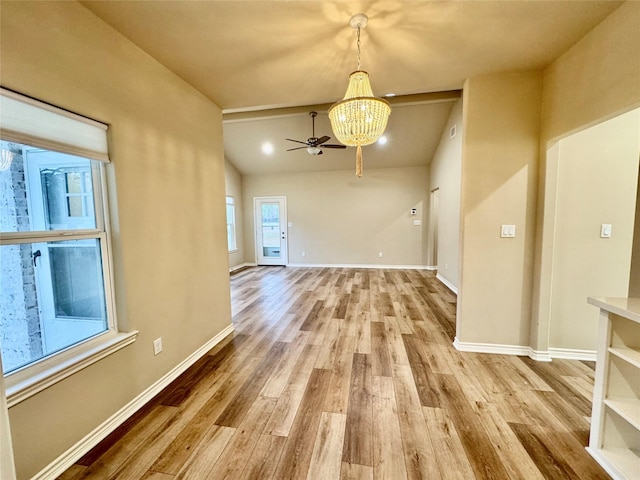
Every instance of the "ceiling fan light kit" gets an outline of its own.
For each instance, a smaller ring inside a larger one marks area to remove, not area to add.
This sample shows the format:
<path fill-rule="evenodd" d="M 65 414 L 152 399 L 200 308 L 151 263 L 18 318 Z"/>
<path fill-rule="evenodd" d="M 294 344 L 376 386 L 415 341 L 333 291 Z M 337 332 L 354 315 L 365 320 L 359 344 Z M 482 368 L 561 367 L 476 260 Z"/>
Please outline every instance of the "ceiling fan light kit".
<path fill-rule="evenodd" d="M 306 149 L 307 152 L 312 155 L 317 155 L 322 154 L 322 151 L 320 147 L 307 146 Z"/>
<path fill-rule="evenodd" d="M 306 149 L 307 152 L 312 155 L 323 155 L 322 148 L 326 148 L 343 149 L 347 147 L 345 145 L 331 144 L 325 144 L 331 137 L 325 135 L 319 138 L 315 136 L 315 118 L 318 112 L 312 111 L 308 113 L 312 119 L 312 137 L 308 138 L 306 142 L 287 138 L 286 140 L 301 144 L 306 146 L 288 149 L 287 151 Z"/>
<path fill-rule="evenodd" d="M 368 17 L 361 12 L 352 16 L 349 25 L 356 30 L 357 38 L 358 59 L 357 70 L 349 74 L 349 84 L 344 98 L 329 109 L 329 117 L 333 131 L 337 139 L 345 145 L 357 147 L 356 156 L 356 176 L 361 177 L 363 167 L 361 147 L 375 143 L 384 132 L 392 109 L 385 99 L 374 97 L 367 72 L 360 69 L 360 30 L 368 24 Z"/>

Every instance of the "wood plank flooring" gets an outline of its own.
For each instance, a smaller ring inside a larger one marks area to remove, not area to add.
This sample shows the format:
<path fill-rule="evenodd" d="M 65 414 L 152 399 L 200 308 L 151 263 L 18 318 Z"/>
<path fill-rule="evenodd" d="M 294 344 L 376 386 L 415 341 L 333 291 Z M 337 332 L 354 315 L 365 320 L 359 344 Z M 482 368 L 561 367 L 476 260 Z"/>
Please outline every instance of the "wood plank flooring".
<path fill-rule="evenodd" d="M 235 331 L 61 476 L 60 480 L 93 479 L 171 480 L 184 479 L 392 479 L 609 479 L 607 475 L 586 452 L 594 372 L 593 363 L 558 360 L 544 364 L 524 357 L 463 353 L 454 349 L 456 297 L 429 272 L 412 270 L 256 267 L 230 276 Z"/>

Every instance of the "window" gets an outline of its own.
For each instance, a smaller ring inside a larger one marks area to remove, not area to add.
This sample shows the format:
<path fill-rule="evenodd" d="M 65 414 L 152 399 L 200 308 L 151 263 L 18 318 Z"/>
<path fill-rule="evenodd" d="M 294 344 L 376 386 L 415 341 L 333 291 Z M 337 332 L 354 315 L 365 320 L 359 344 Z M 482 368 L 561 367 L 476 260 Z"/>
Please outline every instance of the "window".
<path fill-rule="evenodd" d="M 106 150 L 106 126 L 1 89 L 0 98 L 2 111 L 0 141 L 1 160 L 0 167 L 0 350 L 10 406 L 75 371 L 69 364 L 82 368 L 98 359 L 105 349 L 116 349 L 132 342 L 137 334 L 118 335 L 112 293 L 107 205 L 103 184 L 103 172 L 108 158 Z"/>
<path fill-rule="evenodd" d="M 228 251 L 231 252 L 237 250 L 236 232 L 235 223 L 235 211 L 234 198 L 231 196 L 226 196 L 226 213 L 227 231 Z"/>

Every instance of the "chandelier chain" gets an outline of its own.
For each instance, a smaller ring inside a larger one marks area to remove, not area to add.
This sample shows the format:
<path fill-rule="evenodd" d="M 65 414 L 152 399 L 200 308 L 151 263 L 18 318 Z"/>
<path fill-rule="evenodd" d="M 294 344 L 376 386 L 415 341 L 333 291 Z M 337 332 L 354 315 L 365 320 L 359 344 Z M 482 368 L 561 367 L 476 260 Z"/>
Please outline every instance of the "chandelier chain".
<path fill-rule="evenodd" d="M 357 60 L 357 70 L 360 70 L 361 63 L 360 34 L 360 26 L 358 26 L 357 29 L 357 53 L 358 51 Z"/>

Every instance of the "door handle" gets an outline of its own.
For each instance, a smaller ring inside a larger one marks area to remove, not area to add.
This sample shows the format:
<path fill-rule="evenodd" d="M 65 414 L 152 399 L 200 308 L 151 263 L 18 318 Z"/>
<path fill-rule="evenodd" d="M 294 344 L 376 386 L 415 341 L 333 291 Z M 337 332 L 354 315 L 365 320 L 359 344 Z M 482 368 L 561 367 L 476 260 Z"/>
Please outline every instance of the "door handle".
<path fill-rule="evenodd" d="M 34 266 L 37 266 L 37 258 L 42 256 L 42 254 L 40 250 L 36 250 L 36 251 L 32 253 L 33 263 Z"/>

